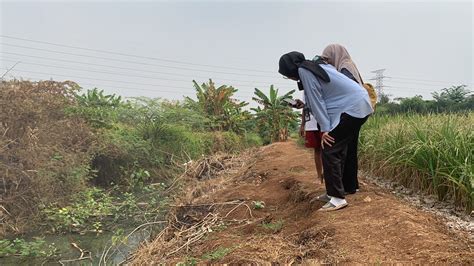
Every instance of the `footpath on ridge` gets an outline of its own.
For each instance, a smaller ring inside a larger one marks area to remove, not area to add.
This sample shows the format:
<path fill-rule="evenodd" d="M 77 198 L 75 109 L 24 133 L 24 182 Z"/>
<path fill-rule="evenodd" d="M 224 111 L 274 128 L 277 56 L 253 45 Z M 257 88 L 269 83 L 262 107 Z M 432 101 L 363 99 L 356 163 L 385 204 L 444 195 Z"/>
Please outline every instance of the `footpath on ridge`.
<path fill-rule="evenodd" d="M 295 142 L 290 141 L 266 146 L 251 153 L 245 153 L 237 157 L 223 155 L 197 162 L 189 169 L 183 189 L 175 203 L 166 228 L 151 241 L 135 253 L 133 264 L 145 264 L 149 261 L 175 263 L 181 262 L 244 263 L 259 263 L 272 262 L 289 264 L 298 263 L 443 263 L 468 264 L 474 262 L 474 253 L 471 249 L 472 241 L 468 232 L 450 230 L 442 218 L 412 206 L 389 191 L 372 184 L 361 176 L 361 192 L 346 197 L 350 206 L 335 212 L 317 212 L 323 203 L 310 201 L 326 189 L 315 177 L 314 162 L 310 151 L 297 146 Z"/>

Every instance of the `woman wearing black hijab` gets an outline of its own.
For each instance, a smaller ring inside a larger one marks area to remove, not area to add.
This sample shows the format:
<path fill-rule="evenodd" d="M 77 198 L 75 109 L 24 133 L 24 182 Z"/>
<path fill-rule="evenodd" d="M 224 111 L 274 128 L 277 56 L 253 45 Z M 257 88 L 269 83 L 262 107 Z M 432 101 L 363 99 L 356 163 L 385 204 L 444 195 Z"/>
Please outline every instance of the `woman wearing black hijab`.
<path fill-rule="evenodd" d="M 347 158 L 347 152 L 348 146 L 357 136 L 358 131 L 369 115 L 373 112 L 367 91 L 359 85 L 339 72 L 332 66 L 321 60 L 315 61 L 306 60 L 303 54 L 298 52 L 291 52 L 281 56 L 279 64 L 279 73 L 298 82 L 300 88 L 303 88 L 309 109 L 318 122 L 322 135 L 321 139 L 324 176 L 329 201 L 319 211 L 331 211 L 341 209 L 348 205 L 346 199 L 342 179 L 344 172 L 344 165 L 347 160 L 358 160 L 354 158 Z"/>

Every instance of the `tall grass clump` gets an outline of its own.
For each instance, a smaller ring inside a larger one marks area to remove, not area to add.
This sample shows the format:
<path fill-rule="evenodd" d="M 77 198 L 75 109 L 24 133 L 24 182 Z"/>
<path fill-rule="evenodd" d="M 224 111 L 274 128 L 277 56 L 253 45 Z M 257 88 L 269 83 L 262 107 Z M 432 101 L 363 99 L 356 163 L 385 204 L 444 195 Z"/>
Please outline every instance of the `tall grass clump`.
<path fill-rule="evenodd" d="M 469 211 L 473 209 L 474 189 L 474 166 L 473 162 L 474 140 L 474 112 L 465 114 L 430 114 L 426 115 L 410 114 L 391 116 L 374 116 L 370 118 L 363 128 L 360 139 L 361 143 L 360 152 L 361 166 L 374 174 L 390 177 L 402 185 L 436 195 L 440 201 L 452 200 L 457 205 Z"/>

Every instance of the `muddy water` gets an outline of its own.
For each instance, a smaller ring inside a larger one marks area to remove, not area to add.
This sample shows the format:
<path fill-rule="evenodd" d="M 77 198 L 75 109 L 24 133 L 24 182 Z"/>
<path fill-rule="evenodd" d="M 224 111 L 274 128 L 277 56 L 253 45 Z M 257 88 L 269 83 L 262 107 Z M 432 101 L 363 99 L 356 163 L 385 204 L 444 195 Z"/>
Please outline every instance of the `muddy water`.
<path fill-rule="evenodd" d="M 106 232 L 101 234 L 87 234 L 83 235 L 75 234 L 53 235 L 45 235 L 44 239 L 47 245 L 54 243 L 60 254 L 59 257 L 49 259 L 41 258 L 28 258 L 9 256 L 11 257 L 0 258 L 0 265 L 61 265 L 61 263 L 64 265 L 99 265 L 100 260 L 107 248 L 111 246 L 111 240 L 114 232 Z M 106 265 L 117 265 L 125 261 L 128 256 L 138 247 L 141 242 L 147 239 L 150 235 L 152 230 L 159 230 L 158 226 L 151 228 L 146 228 L 133 233 L 128 239 L 127 243 L 119 245 L 110 249 L 106 258 Z M 91 255 L 91 259 L 87 259 L 78 261 L 67 261 L 78 259 L 82 253 L 78 249 L 73 247 L 70 243 L 76 243 L 83 251 L 89 251 Z M 125 232 L 127 234 L 135 228 L 128 228 Z M 26 240 L 33 240 L 32 236 L 24 238 Z M 104 265 L 104 259 L 100 265 Z"/>

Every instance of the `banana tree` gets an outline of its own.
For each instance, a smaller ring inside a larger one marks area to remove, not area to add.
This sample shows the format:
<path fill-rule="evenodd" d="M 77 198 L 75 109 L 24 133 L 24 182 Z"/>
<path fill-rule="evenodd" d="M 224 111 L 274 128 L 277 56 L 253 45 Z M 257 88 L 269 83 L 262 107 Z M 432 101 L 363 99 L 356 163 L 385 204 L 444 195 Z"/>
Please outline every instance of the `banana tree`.
<path fill-rule="evenodd" d="M 241 109 L 249 103 L 238 101 L 232 97 L 238 90 L 231 86 L 223 85 L 216 88 L 215 83 L 210 79 L 208 84 L 204 83 L 200 85 L 195 81 L 193 79 L 193 84 L 195 88 L 197 100 L 186 97 L 188 105 L 200 110 L 208 117 L 211 122 L 210 127 L 213 130 L 229 130 L 238 131 L 241 129 L 239 124 L 242 119 L 245 119 L 249 115 Z"/>
<path fill-rule="evenodd" d="M 295 112 L 286 104 L 285 99 L 292 99 L 292 95 L 296 90 L 292 90 L 284 95 L 278 96 L 278 89 L 276 89 L 271 84 L 268 96 L 256 87 L 254 93 L 256 97 L 251 98 L 262 106 L 252 109 L 255 113 L 257 121 L 257 125 L 261 134 L 265 137 L 270 138 L 270 142 L 280 141 L 284 141 L 288 139 L 288 129 L 291 123 L 295 123 L 298 119 L 299 115 Z"/>

